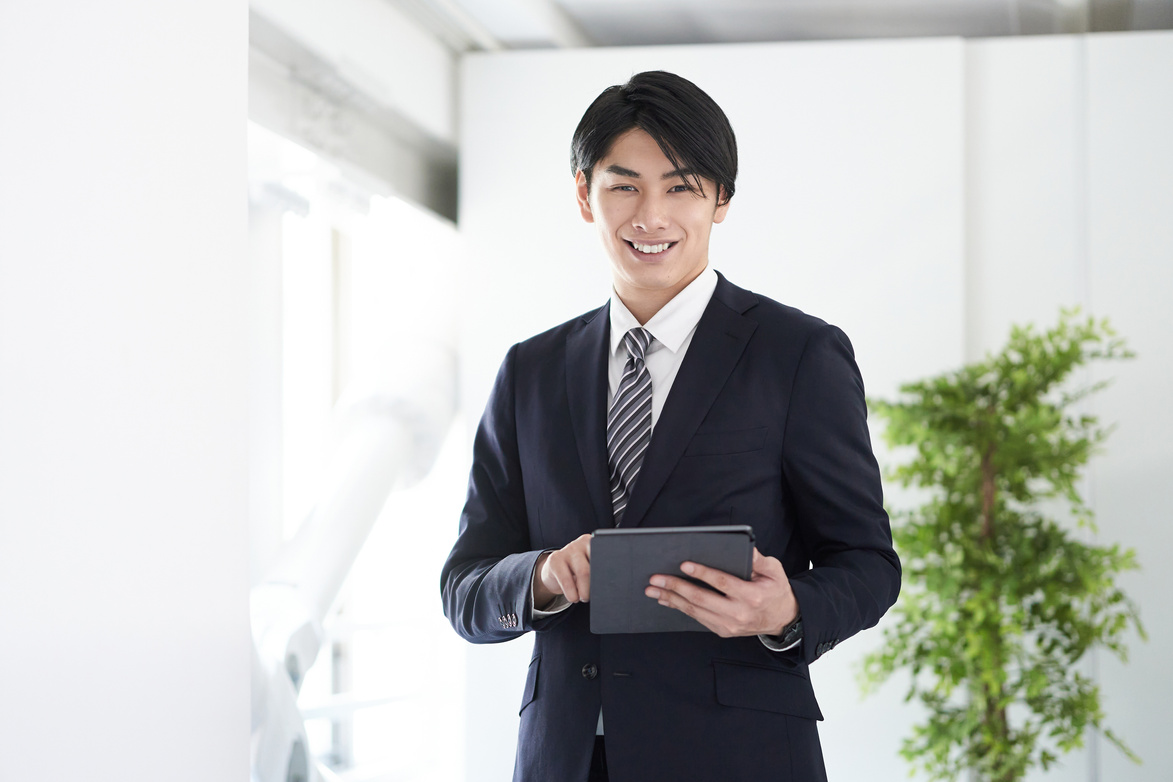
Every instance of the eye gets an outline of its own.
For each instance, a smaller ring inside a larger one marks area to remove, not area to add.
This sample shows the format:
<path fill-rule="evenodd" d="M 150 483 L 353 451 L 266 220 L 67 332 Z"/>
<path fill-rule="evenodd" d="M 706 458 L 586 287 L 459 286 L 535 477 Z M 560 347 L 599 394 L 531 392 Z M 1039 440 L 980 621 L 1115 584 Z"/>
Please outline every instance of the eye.
<path fill-rule="evenodd" d="M 625 192 L 634 192 L 635 190 L 634 186 L 628 185 L 618 185 L 610 189 L 614 191 Z"/>
<path fill-rule="evenodd" d="M 670 192 L 690 192 L 694 189 L 687 185 L 681 184 L 675 186 L 671 188 Z"/>

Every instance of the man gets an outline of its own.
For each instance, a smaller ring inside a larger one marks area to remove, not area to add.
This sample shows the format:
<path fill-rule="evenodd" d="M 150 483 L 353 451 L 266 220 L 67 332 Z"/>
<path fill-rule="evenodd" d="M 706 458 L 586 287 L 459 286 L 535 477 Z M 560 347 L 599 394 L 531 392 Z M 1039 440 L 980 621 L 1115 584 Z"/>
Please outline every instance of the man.
<path fill-rule="evenodd" d="M 573 136 L 572 161 L 581 216 L 595 225 L 611 263 L 613 290 L 609 304 L 514 346 L 507 354 L 476 436 L 469 490 L 459 535 L 441 575 L 445 612 L 459 634 L 478 644 L 507 641 L 533 629 L 536 638 L 521 702 L 521 723 L 514 779 L 538 782 L 686 780 L 823 780 L 826 776 L 814 721 L 821 719 L 806 667 L 837 643 L 876 622 L 897 598 L 900 576 L 867 429 L 863 387 L 847 337 L 834 326 L 732 285 L 708 266 L 709 234 L 730 208 L 737 166 L 735 135 L 718 105 L 691 82 L 672 74 L 650 71 L 603 92 L 588 109 Z M 722 591 L 721 595 L 668 575 L 652 577 L 646 596 L 690 615 L 713 632 L 594 635 L 589 631 L 590 532 L 619 523 L 623 527 L 740 524 L 753 526 L 757 548 L 750 581 L 686 562 L 682 569 Z"/>

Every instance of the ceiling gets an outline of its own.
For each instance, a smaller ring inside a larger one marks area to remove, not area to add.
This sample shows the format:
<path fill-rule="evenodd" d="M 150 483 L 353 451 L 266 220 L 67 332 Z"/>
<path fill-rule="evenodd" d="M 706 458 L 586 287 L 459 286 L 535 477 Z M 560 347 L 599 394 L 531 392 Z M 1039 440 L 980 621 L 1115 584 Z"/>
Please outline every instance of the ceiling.
<path fill-rule="evenodd" d="M 985 37 L 1163 29 L 1173 29 L 1173 0 L 386 0 L 420 20 L 458 50 L 552 48 L 778 41 L 939 36 Z"/>
<path fill-rule="evenodd" d="M 882 38 L 957 37 L 969 38 L 1173 29 L 1173 0 L 336 0 L 328 5 L 307 0 L 250 0 L 250 117 L 352 171 L 360 171 L 442 215 L 454 218 L 456 209 L 456 71 L 462 53 L 477 51 Z"/>

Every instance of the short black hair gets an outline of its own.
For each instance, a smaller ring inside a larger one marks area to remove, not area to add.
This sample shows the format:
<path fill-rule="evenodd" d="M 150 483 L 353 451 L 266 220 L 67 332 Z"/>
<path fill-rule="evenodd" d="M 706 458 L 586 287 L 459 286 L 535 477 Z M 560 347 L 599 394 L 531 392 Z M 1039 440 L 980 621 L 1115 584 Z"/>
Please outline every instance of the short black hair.
<path fill-rule="evenodd" d="M 586 110 L 574 133 L 571 146 L 571 173 L 583 171 L 589 191 L 594 165 L 606 156 L 619 135 L 636 128 L 643 130 L 653 138 L 675 169 L 690 172 L 695 187 L 704 195 L 700 177 L 714 181 L 719 187 L 718 204 L 727 203 L 733 195 L 737 169 L 737 151 L 735 135 L 726 115 L 712 98 L 689 80 L 666 71 L 649 71 L 634 75 L 625 84 L 612 86 L 603 91 Z"/>

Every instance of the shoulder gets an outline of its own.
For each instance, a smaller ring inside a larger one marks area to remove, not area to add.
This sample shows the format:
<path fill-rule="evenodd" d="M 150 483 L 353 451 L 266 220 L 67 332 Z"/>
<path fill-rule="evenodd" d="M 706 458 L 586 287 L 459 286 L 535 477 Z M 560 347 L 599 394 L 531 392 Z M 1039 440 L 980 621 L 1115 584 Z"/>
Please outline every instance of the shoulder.
<path fill-rule="evenodd" d="M 837 343 L 846 347 L 850 352 L 850 342 L 842 330 L 820 318 L 761 294 L 736 286 L 719 273 L 719 281 L 713 298 L 755 325 L 754 341 L 775 346 L 789 345 L 800 353 L 809 345 L 820 346 Z"/>
<path fill-rule="evenodd" d="M 608 304 L 568 320 L 518 343 L 511 347 L 510 352 L 516 361 L 526 363 L 536 361 L 545 361 L 565 352 L 568 340 L 590 329 L 605 334 L 608 323 Z"/>

